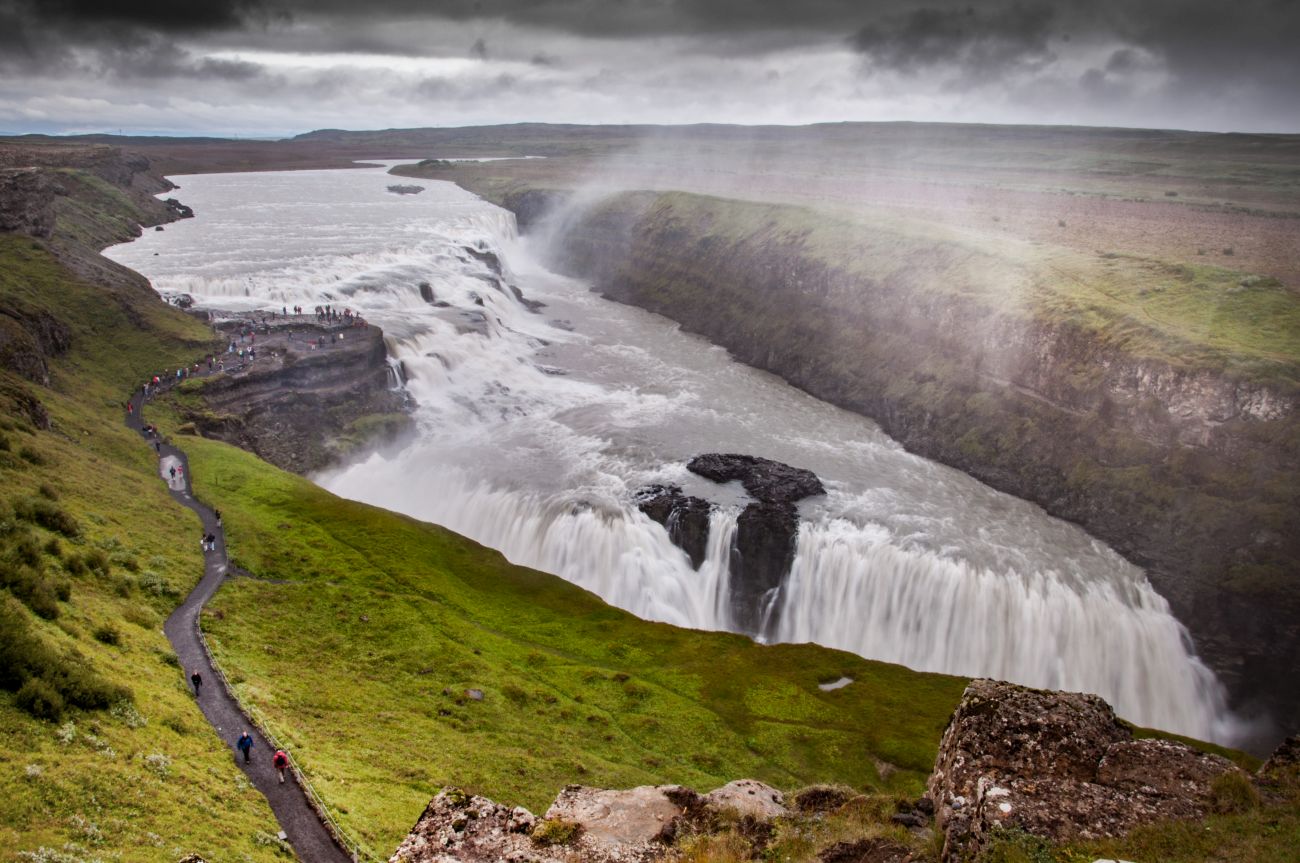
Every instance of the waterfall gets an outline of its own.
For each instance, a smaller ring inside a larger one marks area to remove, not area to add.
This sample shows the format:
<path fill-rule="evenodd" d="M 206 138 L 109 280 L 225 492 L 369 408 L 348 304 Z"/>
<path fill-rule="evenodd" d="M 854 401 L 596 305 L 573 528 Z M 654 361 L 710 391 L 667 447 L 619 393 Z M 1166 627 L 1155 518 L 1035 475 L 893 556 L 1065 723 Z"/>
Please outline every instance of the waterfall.
<path fill-rule="evenodd" d="M 793 642 L 811 641 L 923 670 L 999 678 L 1041 688 L 1094 692 L 1107 699 L 1121 715 L 1204 739 L 1221 739 L 1227 732 L 1223 693 L 1213 674 L 1189 653 L 1187 632 L 1171 614 L 1167 603 L 1144 579 L 1124 586 L 1098 580 L 1077 586 L 1054 571 L 997 573 L 927 551 L 900 549 L 880 528 L 863 528 L 840 519 L 801 525 L 794 564 L 785 588 L 777 640 Z"/>
<path fill-rule="evenodd" d="M 745 503 L 726 487 L 687 489 L 714 500 L 706 556 L 697 572 L 666 530 L 636 509 L 634 495 L 648 483 L 691 484 L 684 461 L 704 451 L 745 451 L 815 470 L 833 490 L 824 503 L 803 508 L 792 572 L 766 599 L 766 639 L 791 642 L 810 641 L 922 670 L 997 677 L 1030 685 L 1100 693 L 1130 720 L 1208 739 L 1231 741 L 1235 730 L 1219 683 L 1192 653 L 1185 631 L 1140 571 L 1075 528 L 952 470 L 905 453 L 868 420 L 840 411 L 752 370 L 652 315 L 600 300 L 583 285 L 547 272 L 518 244 L 513 215 L 436 181 L 417 197 L 386 194 L 382 172 L 304 172 L 184 177 L 185 193 L 200 215 L 108 252 L 151 278 L 159 292 L 188 293 L 209 309 L 264 309 L 329 303 L 358 311 L 384 329 L 396 384 L 412 398 L 419 433 L 399 451 L 375 453 L 314 478 L 332 492 L 435 522 L 499 550 L 513 561 L 558 575 L 641 617 L 700 629 L 734 629 L 729 600 L 737 518 Z M 535 315 L 509 289 L 515 284 L 548 307 Z"/>

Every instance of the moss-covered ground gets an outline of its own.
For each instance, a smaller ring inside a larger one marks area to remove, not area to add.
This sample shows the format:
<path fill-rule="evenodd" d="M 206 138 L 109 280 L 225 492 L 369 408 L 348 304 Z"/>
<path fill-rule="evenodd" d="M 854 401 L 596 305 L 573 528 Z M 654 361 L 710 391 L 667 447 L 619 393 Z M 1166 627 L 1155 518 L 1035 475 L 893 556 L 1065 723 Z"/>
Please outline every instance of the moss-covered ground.
<path fill-rule="evenodd" d="M 740 636 L 692 631 L 642 621 L 553 576 L 511 565 L 497 553 L 436 527 L 335 497 L 300 478 L 269 467 L 238 449 L 198 438 L 185 440 L 198 495 L 221 506 L 232 555 L 259 578 L 232 580 L 215 597 L 202 622 L 237 689 L 291 746 L 343 823 L 379 853 L 391 851 L 440 785 L 457 784 L 502 801 L 543 809 L 566 782 L 615 786 L 675 781 L 706 789 L 746 775 L 788 788 L 823 779 L 917 794 L 933 762 L 938 739 L 965 681 L 920 673 L 809 645 L 760 646 Z M 816 684 L 844 675 L 857 681 L 844 689 L 823 693 Z"/>

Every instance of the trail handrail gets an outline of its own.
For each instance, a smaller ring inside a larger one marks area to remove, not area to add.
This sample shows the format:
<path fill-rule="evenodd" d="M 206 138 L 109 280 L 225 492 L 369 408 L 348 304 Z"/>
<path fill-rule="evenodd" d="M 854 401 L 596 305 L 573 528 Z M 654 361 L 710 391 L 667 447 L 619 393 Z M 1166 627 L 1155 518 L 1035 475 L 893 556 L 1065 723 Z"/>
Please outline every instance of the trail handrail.
<path fill-rule="evenodd" d="M 381 857 L 359 840 L 353 837 L 337 820 L 329 810 L 320 794 L 296 761 L 289 748 L 282 744 L 270 729 L 269 722 L 263 713 L 251 704 L 241 700 L 213 651 L 199 621 L 202 612 L 201 608 L 195 624 L 201 644 L 224 689 L 238 706 L 250 719 L 270 745 L 286 754 L 295 777 L 312 807 L 342 847 L 353 856 L 354 862 L 363 860 L 381 863 L 387 858 Z"/>

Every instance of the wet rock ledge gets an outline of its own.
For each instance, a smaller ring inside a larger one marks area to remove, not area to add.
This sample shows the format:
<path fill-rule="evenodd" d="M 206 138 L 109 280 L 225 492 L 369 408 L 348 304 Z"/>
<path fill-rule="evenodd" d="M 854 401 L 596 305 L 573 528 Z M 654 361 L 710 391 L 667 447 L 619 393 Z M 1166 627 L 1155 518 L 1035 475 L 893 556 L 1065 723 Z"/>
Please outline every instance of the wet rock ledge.
<path fill-rule="evenodd" d="M 687 468 L 693 473 L 719 483 L 739 481 L 754 500 L 740 514 L 731 562 L 731 610 L 733 622 L 743 632 L 761 636 L 776 626 L 777 606 L 770 601 L 785 581 L 793 563 L 798 525 L 797 503 L 804 498 L 826 493 L 821 481 L 813 472 L 747 454 L 703 454 L 688 461 Z M 708 544 L 711 506 L 707 501 L 687 495 L 677 486 L 654 485 L 643 490 L 638 497 L 638 508 L 665 527 L 674 543 L 686 552 L 697 569 L 704 561 Z"/>

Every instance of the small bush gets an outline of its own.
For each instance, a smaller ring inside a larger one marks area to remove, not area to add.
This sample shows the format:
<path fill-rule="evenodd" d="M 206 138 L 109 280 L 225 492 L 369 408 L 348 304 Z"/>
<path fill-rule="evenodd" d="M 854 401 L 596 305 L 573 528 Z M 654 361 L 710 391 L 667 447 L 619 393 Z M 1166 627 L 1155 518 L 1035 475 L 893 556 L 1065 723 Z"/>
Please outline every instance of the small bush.
<path fill-rule="evenodd" d="M 110 572 L 111 566 L 109 557 L 107 553 L 101 549 L 96 548 L 88 551 L 84 554 L 84 562 L 87 568 L 102 575 L 106 575 Z"/>
<path fill-rule="evenodd" d="M 80 527 L 71 515 L 51 501 L 43 498 L 28 498 L 15 504 L 15 514 L 20 518 L 38 525 L 48 530 L 59 533 L 71 538 L 80 535 Z"/>
<path fill-rule="evenodd" d="M 30 590 L 21 597 L 31 610 L 39 616 L 47 620 L 56 620 L 61 612 L 58 603 L 58 597 L 52 586 L 47 580 L 42 579 L 32 583 Z"/>
<path fill-rule="evenodd" d="M 61 545 L 56 537 L 50 537 L 44 545 L 43 549 L 46 554 L 55 558 L 61 558 L 63 550 Z"/>
<path fill-rule="evenodd" d="M 59 602 L 68 602 L 71 597 L 71 583 L 65 579 L 57 579 L 50 582 L 55 596 Z"/>
<path fill-rule="evenodd" d="M 85 709 L 104 709 L 112 706 L 115 702 L 134 699 L 132 693 L 123 687 L 104 680 L 83 664 L 74 664 L 77 660 L 62 660 L 58 666 L 45 676 L 49 683 L 54 686 L 69 704 Z"/>
<path fill-rule="evenodd" d="M 101 643 L 112 646 L 120 645 L 121 641 L 121 634 L 115 627 L 108 623 L 104 623 L 94 629 L 93 633 L 93 637 Z"/>
<path fill-rule="evenodd" d="M 129 553 L 122 551 L 118 551 L 110 554 L 110 561 L 112 565 L 121 567 L 133 573 L 139 571 L 139 564 L 136 558 Z"/>
<path fill-rule="evenodd" d="M 128 622 L 144 629 L 153 629 L 157 624 L 158 620 L 157 616 L 153 610 L 144 605 L 132 605 L 126 609 L 122 616 Z"/>
<path fill-rule="evenodd" d="M 142 591 L 159 596 L 175 596 L 180 593 L 165 577 L 151 570 L 144 570 L 139 577 L 139 585 Z"/>
<path fill-rule="evenodd" d="M 48 483 L 42 483 L 38 489 L 38 494 L 48 500 L 53 501 L 58 501 L 60 498 L 59 493 Z"/>
<path fill-rule="evenodd" d="M 27 445 L 23 445 L 18 452 L 19 457 L 31 464 L 36 465 L 42 465 L 46 464 L 46 458 L 38 451 Z"/>
<path fill-rule="evenodd" d="M 61 720 L 65 706 L 64 700 L 54 688 L 42 679 L 33 677 L 28 679 L 18 690 L 16 698 L 16 705 L 36 718 L 54 721 Z"/>
<path fill-rule="evenodd" d="M 63 567 L 70 575 L 79 576 L 86 574 L 88 568 L 83 557 L 79 555 L 73 554 L 63 560 Z"/>
<path fill-rule="evenodd" d="M 553 818 L 539 821 L 532 830 L 531 837 L 536 844 L 543 846 L 553 846 L 570 844 L 577 839 L 583 829 L 581 824 L 561 818 Z"/>
<path fill-rule="evenodd" d="M 1226 814 L 1246 812 L 1257 807 L 1260 801 L 1259 793 L 1247 775 L 1238 770 L 1230 770 L 1215 777 L 1210 784 L 1210 799 L 1215 812 Z"/>

